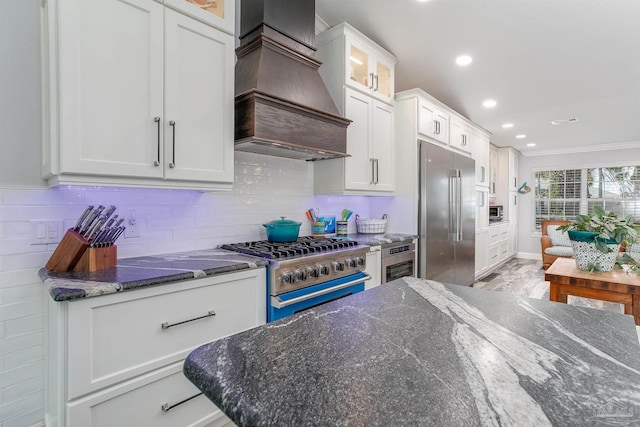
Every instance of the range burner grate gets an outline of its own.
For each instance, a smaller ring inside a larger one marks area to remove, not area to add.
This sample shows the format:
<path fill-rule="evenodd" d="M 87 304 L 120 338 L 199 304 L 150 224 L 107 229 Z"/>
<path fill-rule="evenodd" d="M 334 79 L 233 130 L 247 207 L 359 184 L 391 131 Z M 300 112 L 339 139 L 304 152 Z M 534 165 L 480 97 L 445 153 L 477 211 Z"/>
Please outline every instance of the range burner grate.
<path fill-rule="evenodd" d="M 309 236 L 299 238 L 296 242 L 285 243 L 281 243 L 266 241 L 259 241 L 230 244 L 225 244 L 220 246 L 221 248 L 249 255 L 270 259 L 279 259 L 320 253 L 334 250 L 350 248 L 358 245 L 357 241 L 328 238 L 321 238 Z"/>

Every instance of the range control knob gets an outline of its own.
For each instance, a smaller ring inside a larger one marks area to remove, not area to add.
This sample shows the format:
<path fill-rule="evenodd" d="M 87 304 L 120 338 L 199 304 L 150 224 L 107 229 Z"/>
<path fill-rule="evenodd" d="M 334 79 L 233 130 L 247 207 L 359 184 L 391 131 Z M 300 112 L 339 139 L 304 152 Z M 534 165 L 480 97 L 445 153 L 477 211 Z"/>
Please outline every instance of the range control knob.
<path fill-rule="evenodd" d="M 334 271 L 338 272 L 340 271 L 344 271 L 345 267 L 345 264 L 341 262 L 337 261 L 333 261 L 332 264 Z"/>
<path fill-rule="evenodd" d="M 294 281 L 297 282 L 305 281 L 307 278 L 307 272 L 301 269 L 298 269 L 293 272 L 294 277 Z"/>
<path fill-rule="evenodd" d="M 365 265 L 365 261 L 363 257 L 357 257 L 355 258 L 354 258 L 358 267 L 361 267 Z"/>
<path fill-rule="evenodd" d="M 324 264 L 322 265 L 320 265 L 319 268 L 320 275 L 328 275 L 330 274 L 330 270 L 328 265 Z"/>
<path fill-rule="evenodd" d="M 293 274 L 290 272 L 284 272 L 283 274 L 282 272 L 281 279 L 282 283 L 286 284 L 290 284 L 293 283 Z"/>
<path fill-rule="evenodd" d="M 320 275 L 320 267 L 316 267 L 308 267 L 307 269 L 307 273 L 308 277 L 313 278 L 318 278 Z"/>

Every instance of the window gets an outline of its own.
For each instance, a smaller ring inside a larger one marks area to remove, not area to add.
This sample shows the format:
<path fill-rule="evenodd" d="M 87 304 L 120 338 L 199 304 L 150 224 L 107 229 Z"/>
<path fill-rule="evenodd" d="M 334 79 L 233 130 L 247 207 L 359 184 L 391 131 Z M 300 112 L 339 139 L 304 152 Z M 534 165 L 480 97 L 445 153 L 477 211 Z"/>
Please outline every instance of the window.
<path fill-rule="evenodd" d="M 550 219 L 571 220 L 580 214 L 587 214 L 592 212 L 595 205 L 615 212 L 621 216 L 631 215 L 640 221 L 640 166 L 625 166 L 582 169 L 535 171 L 535 229 L 540 231 L 542 221 Z"/>

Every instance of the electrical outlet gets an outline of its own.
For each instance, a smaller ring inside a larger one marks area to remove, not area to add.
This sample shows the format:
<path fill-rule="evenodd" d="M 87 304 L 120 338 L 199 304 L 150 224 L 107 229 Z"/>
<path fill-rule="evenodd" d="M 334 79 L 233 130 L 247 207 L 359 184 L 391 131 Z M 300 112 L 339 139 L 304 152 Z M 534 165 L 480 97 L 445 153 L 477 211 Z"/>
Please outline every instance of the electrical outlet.
<path fill-rule="evenodd" d="M 135 210 L 131 209 L 127 218 L 124 225 L 126 226 L 124 233 L 124 238 L 134 238 L 141 237 L 140 228 Z"/>
<path fill-rule="evenodd" d="M 30 220 L 31 227 L 30 238 L 30 244 L 33 245 L 57 243 L 60 241 L 65 232 L 62 220 Z"/>

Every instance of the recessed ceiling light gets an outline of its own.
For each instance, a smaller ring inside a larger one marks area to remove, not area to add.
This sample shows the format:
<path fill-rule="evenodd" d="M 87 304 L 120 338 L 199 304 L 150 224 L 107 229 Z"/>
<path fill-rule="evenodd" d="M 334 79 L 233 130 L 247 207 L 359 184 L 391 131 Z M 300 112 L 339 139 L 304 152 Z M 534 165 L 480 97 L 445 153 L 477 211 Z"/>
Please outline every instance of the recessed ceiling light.
<path fill-rule="evenodd" d="M 526 137 L 526 135 L 524 134 L 521 134 L 514 136 L 519 139 L 527 138 Z"/>
<path fill-rule="evenodd" d="M 534 143 L 529 143 L 525 145 L 528 147 L 533 147 L 537 145 Z"/>
<path fill-rule="evenodd" d="M 486 108 L 492 108 L 496 106 L 497 104 L 497 102 L 496 101 L 492 99 L 488 99 L 483 102 L 483 106 Z"/>
<path fill-rule="evenodd" d="M 502 128 L 512 128 L 515 126 L 511 123 L 506 123 L 502 125 Z"/>
<path fill-rule="evenodd" d="M 466 55 L 461 55 L 456 58 L 456 63 L 461 66 L 465 66 L 470 64 L 472 62 L 472 58 L 470 56 Z"/>

